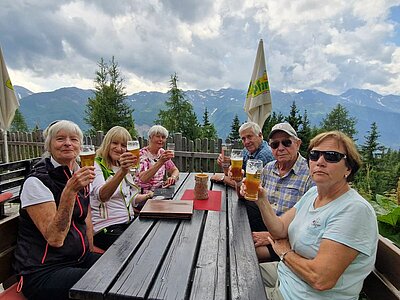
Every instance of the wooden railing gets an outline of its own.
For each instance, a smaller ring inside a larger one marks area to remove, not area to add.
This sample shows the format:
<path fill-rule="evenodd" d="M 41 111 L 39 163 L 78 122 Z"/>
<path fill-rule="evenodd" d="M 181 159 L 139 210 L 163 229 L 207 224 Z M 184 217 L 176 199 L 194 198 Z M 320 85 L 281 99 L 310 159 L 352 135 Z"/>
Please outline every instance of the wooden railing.
<path fill-rule="evenodd" d="M 205 138 L 201 139 L 189 140 L 180 133 L 177 133 L 168 137 L 168 142 L 175 142 L 175 157 L 174 161 L 179 170 L 186 172 L 219 172 L 221 171 L 216 162 L 218 155 L 221 151 L 222 139 L 213 140 Z M 10 162 L 35 158 L 41 156 L 44 151 L 44 141 L 42 135 L 42 131 L 34 132 L 8 132 L 8 137 L 7 141 L 8 145 L 9 160 Z M 84 143 L 89 143 L 99 147 L 104 137 L 104 133 L 100 131 L 94 136 L 84 136 Z M 0 138 L 0 163 L 5 163 L 4 146 L 4 141 L 2 135 Z M 148 146 L 148 140 L 142 137 L 138 137 L 141 147 Z M 242 146 L 238 141 L 234 141 L 234 147 L 242 148 Z"/>

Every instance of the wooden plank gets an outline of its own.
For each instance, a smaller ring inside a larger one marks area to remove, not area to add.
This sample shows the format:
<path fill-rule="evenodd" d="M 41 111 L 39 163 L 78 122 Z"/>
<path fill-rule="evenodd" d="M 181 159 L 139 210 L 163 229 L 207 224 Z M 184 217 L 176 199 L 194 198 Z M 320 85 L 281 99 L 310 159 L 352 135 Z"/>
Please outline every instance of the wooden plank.
<path fill-rule="evenodd" d="M 226 189 L 224 185 L 214 185 L 212 190 L 218 190 L 222 191 L 222 196 L 221 211 L 208 211 L 204 230 L 194 275 L 190 298 L 194 300 L 201 299 L 213 299 L 218 300 L 227 298 L 226 278 L 227 270 L 227 238 L 226 215 Z"/>
<path fill-rule="evenodd" d="M 151 285 L 161 265 L 164 261 L 171 241 L 180 222 L 179 220 L 161 220 L 154 226 L 132 259 L 127 265 L 107 295 L 108 299 L 118 299 L 132 297 L 135 299 L 145 299 L 151 288 Z"/>
<path fill-rule="evenodd" d="M 200 235 L 202 227 L 203 217 L 206 211 L 194 211 L 194 213 L 191 220 L 182 220 L 167 254 L 155 281 L 152 289 L 147 299 L 186 299 L 189 293 L 189 289 L 191 274 L 196 262 L 195 261 L 195 256 L 200 240 Z"/>
<path fill-rule="evenodd" d="M 0 267 L 1 265 L 0 272 L 0 283 L 4 282 L 8 278 L 13 274 L 12 266 L 12 262 L 14 258 L 14 251 L 16 243 L 17 237 L 18 228 L 18 224 L 19 214 L 4 218 L 0 222 Z"/>
<path fill-rule="evenodd" d="M 228 198 L 228 224 L 229 228 L 228 245 L 230 264 L 230 277 L 231 299 L 246 299 L 250 300 L 255 299 L 266 299 L 266 295 L 259 268 L 257 257 L 255 251 L 247 216 L 247 212 L 244 204 L 238 198 L 235 189 L 228 188 L 227 192 Z"/>
<path fill-rule="evenodd" d="M 385 238 L 381 236 L 379 236 L 377 255 L 375 266 L 378 271 L 385 277 L 399 290 L 400 288 L 400 249 L 398 248 Z"/>
<path fill-rule="evenodd" d="M 70 290 L 70 298 L 75 299 L 104 299 L 104 296 L 112 284 L 114 280 L 122 270 L 129 260 L 131 256 L 139 247 L 142 241 L 151 229 L 154 223 L 152 220 L 142 220 L 138 223 L 138 219 L 133 222 L 117 240 L 88 271 Z"/>
<path fill-rule="evenodd" d="M 363 290 L 369 299 L 370 299 L 400 300 L 400 292 L 390 283 L 385 280 L 383 276 L 379 272 L 375 270 L 375 271 L 371 272 L 364 281 L 363 286 Z"/>

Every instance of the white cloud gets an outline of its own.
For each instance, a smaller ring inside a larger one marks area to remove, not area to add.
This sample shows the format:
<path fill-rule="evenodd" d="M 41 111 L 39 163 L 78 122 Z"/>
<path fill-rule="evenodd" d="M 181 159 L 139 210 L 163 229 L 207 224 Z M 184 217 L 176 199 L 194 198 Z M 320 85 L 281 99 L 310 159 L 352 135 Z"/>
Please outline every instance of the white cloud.
<path fill-rule="evenodd" d="M 85 88 L 93 88 L 93 81 L 98 61 L 102 57 L 107 61 L 114 55 L 126 80 L 128 92 L 168 89 L 169 76 L 177 71 L 182 89 L 218 89 L 224 87 L 246 89 L 250 77 L 259 39 L 263 37 L 271 88 L 279 90 L 297 90 L 317 88 L 329 92 L 340 93 L 349 88 L 373 88 L 376 92 L 400 94 L 399 45 L 392 44 L 391 38 L 399 29 L 399 20 L 388 20 L 390 8 L 399 4 L 397 0 L 356 1 L 334 0 L 327 2 L 316 0 L 270 0 L 209 0 L 199 1 L 157 0 L 141 1 L 121 0 L 116 2 L 91 0 L 61 1 L 43 1 L 39 3 L 18 0 L 6 3 L 0 13 L 0 41 L 14 83 L 35 90 L 47 90 L 74 85 Z"/>

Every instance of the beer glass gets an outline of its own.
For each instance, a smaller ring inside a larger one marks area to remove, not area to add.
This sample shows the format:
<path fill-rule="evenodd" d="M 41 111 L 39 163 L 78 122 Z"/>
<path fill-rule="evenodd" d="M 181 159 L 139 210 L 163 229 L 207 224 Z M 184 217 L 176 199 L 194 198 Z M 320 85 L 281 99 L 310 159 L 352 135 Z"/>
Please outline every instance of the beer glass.
<path fill-rule="evenodd" d="M 231 162 L 230 159 L 232 149 L 232 145 L 230 144 L 222 144 L 222 148 L 221 152 L 222 158 L 222 166 L 224 174 L 226 175 L 228 174 L 228 170 Z"/>
<path fill-rule="evenodd" d="M 167 150 L 171 151 L 174 155 L 175 147 L 175 143 L 167 143 Z"/>
<path fill-rule="evenodd" d="M 139 141 L 135 140 L 131 141 L 128 141 L 127 144 L 127 151 L 131 152 L 133 155 L 137 157 L 137 163 L 130 168 L 130 171 L 132 175 L 136 173 L 139 167 L 140 159 L 140 146 Z"/>
<path fill-rule="evenodd" d="M 261 176 L 263 168 L 263 162 L 260 160 L 254 159 L 250 159 L 247 161 L 246 170 L 246 178 L 245 183 L 246 187 L 246 191 L 244 196 L 246 200 L 252 201 L 256 201 L 258 198 L 258 190 L 261 180 Z"/>
<path fill-rule="evenodd" d="M 232 149 L 231 154 L 230 161 L 231 159 L 231 167 L 232 179 L 236 181 L 240 181 L 242 178 L 242 171 L 243 159 L 242 150 L 240 149 Z"/>
<path fill-rule="evenodd" d="M 93 166 L 94 165 L 95 153 L 95 149 L 94 145 L 82 145 L 81 148 L 80 155 L 81 167 L 89 166 Z"/>

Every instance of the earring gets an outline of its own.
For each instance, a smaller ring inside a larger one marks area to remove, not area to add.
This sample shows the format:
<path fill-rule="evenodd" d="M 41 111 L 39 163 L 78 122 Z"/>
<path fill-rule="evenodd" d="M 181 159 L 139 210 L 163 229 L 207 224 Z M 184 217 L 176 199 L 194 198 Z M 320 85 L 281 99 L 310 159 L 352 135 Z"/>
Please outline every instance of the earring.
<path fill-rule="evenodd" d="M 349 176 L 346 174 L 345 173 L 344 178 L 347 178 Z"/>

